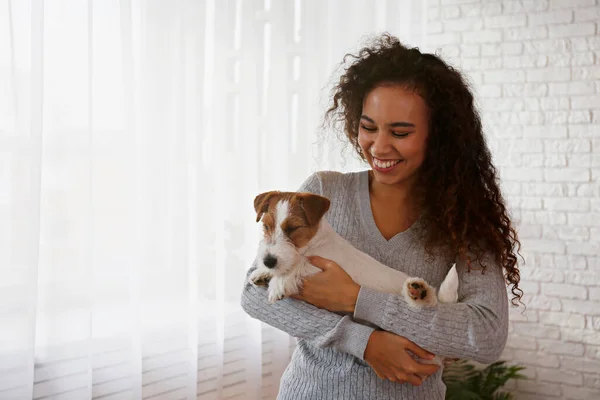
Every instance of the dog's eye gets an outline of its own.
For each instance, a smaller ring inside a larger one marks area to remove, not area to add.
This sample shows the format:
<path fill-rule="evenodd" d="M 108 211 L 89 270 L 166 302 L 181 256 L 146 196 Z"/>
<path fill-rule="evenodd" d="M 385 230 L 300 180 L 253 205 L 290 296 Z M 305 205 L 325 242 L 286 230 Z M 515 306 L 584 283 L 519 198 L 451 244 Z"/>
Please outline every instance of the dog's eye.
<path fill-rule="evenodd" d="M 297 230 L 300 227 L 296 226 L 292 226 L 290 227 L 286 227 L 285 232 L 285 233 L 289 235 L 290 234 Z"/>
<path fill-rule="evenodd" d="M 263 223 L 263 227 L 265 231 L 268 231 L 269 229 L 268 225 L 264 224 Z"/>

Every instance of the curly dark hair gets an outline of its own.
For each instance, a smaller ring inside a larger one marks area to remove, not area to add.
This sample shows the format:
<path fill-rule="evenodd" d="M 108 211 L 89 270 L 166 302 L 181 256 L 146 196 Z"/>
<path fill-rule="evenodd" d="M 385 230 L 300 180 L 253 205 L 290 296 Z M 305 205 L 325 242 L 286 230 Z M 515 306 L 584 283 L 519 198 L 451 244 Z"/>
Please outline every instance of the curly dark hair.
<path fill-rule="evenodd" d="M 420 168 L 417 198 L 423 210 L 426 249 L 431 253 L 432 248 L 440 246 L 450 250 L 461 259 L 466 260 L 470 272 L 472 255 L 481 262 L 482 272 L 486 269 L 483 255 L 490 255 L 502 266 L 507 284 L 512 284 L 512 304 L 516 306 L 524 294 L 519 287 L 520 277 L 517 261 L 520 244 L 498 184 L 497 173 L 484 137 L 481 120 L 468 84 L 461 73 L 434 54 L 423 53 L 417 48 L 409 48 L 388 33 L 374 39 L 373 43 L 353 54 L 346 54 L 342 65 L 351 61 L 334 87 L 332 104 L 325 114 L 324 125 L 342 128 L 344 140 L 348 140 L 362 159 L 366 161 L 358 142 L 359 124 L 364 97 L 378 85 L 398 84 L 416 91 L 425 101 L 430 111 L 429 131 L 424 162 Z"/>

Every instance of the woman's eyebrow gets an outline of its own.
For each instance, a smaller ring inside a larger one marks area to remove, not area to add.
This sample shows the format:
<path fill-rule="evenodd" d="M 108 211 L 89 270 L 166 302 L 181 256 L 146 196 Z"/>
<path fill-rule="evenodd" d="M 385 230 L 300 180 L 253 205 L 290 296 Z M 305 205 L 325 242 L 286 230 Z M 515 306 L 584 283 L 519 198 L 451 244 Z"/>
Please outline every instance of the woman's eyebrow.
<path fill-rule="evenodd" d="M 412 123 L 401 121 L 399 122 L 394 122 L 388 125 L 391 127 L 414 127 L 416 126 Z"/>
<path fill-rule="evenodd" d="M 371 123 L 375 124 L 375 121 L 370 118 L 369 117 L 365 115 L 361 115 L 360 119 L 364 119 Z"/>
<path fill-rule="evenodd" d="M 393 127 L 416 127 L 413 123 L 402 121 L 397 121 L 399 122 L 395 122 L 388 124 L 388 126 Z M 375 121 L 365 115 L 361 115 L 360 119 L 364 119 L 371 123 L 375 124 Z"/>

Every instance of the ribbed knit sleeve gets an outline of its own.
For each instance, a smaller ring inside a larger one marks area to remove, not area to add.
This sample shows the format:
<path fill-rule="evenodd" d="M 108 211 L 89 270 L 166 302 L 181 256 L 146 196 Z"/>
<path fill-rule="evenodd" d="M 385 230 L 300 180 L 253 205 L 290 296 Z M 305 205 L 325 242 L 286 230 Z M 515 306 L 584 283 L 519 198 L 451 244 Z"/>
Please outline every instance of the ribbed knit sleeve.
<path fill-rule="evenodd" d="M 477 268 L 482 265 L 472 262 L 474 268 L 468 273 L 466 263 L 457 263 L 457 270 L 459 277 L 459 302 L 454 304 L 439 304 L 434 308 L 420 309 L 411 308 L 401 296 L 383 293 L 361 287 L 354 315 L 356 319 L 368 321 L 386 330 L 407 338 L 423 348 L 439 356 L 455 358 L 466 358 L 487 364 L 496 361 L 503 351 L 508 336 L 508 305 L 507 292 L 501 268 L 496 264 L 486 260 L 487 267 L 483 275 Z"/>
<path fill-rule="evenodd" d="M 254 286 L 248 281 L 248 277 L 255 268 L 254 266 L 248 271 L 241 298 L 241 306 L 248 315 L 283 331 L 296 338 L 303 339 L 320 348 L 330 347 L 339 351 L 351 354 L 358 358 L 363 359 L 365 349 L 369 338 L 374 329 L 365 325 L 355 323 L 350 315 L 343 316 L 315 307 L 308 303 L 294 299 L 286 298 L 273 304 L 268 303 L 266 288 Z M 301 186 L 298 191 L 322 194 L 321 182 L 317 173 L 308 178 Z"/>

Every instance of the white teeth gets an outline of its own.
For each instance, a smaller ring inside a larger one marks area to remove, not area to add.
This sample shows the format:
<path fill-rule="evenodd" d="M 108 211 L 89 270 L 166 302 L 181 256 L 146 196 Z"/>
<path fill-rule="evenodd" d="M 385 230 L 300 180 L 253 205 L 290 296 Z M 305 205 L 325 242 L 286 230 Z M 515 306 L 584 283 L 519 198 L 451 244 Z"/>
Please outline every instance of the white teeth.
<path fill-rule="evenodd" d="M 389 168 L 394 165 L 400 162 L 400 160 L 390 161 L 381 161 L 375 158 L 374 157 L 373 161 L 376 166 L 380 168 Z"/>

